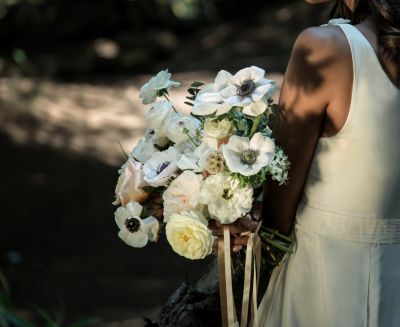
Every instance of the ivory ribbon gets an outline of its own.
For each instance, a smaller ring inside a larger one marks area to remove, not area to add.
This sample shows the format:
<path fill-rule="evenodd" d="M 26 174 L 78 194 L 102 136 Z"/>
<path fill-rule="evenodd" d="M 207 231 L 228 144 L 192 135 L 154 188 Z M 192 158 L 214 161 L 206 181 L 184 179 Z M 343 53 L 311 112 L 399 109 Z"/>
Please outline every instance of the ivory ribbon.
<path fill-rule="evenodd" d="M 250 233 L 246 251 L 244 282 L 242 305 L 241 321 L 240 326 L 245 327 L 247 326 L 249 305 L 251 305 L 251 326 L 258 327 L 257 304 L 257 295 L 261 261 L 261 243 L 257 230 L 255 233 Z M 224 226 L 224 238 L 219 240 L 218 249 L 218 259 L 219 283 L 221 306 L 221 314 L 223 327 L 239 327 L 239 323 L 237 319 L 232 286 L 231 256 L 230 245 L 230 233 L 229 226 Z M 252 293 L 252 297 L 250 301 L 250 293 Z"/>

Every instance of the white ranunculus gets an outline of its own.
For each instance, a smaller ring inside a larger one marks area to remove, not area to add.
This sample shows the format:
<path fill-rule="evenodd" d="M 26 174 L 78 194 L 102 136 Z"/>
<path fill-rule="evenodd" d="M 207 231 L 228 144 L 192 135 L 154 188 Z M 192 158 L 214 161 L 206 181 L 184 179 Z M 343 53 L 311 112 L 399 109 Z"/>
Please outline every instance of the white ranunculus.
<path fill-rule="evenodd" d="M 159 223 L 156 218 L 150 216 L 149 218 L 141 219 L 140 217 L 143 207 L 138 203 L 131 200 L 125 207 L 119 207 L 115 213 L 115 220 L 120 230 L 118 236 L 127 244 L 133 247 L 141 248 L 147 245 L 148 241 L 156 241 L 159 228 Z"/>
<path fill-rule="evenodd" d="M 171 80 L 171 74 L 166 70 L 164 71 L 160 71 L 157 75 L 152 77 L 148 82 L 141 87 L 140 94 L 139 96 L 142 100 L 143 104 L 148 104 L 153 103 L 157 99 L 158 93 L 162 90 L 168 90 L 173 87 L 177 87 L 180 86 L 180 83 Z"/>
<path fill-rule="evenodd" d="M 274 81 L 264 78 L 265 72 L 264 70 L 255 66 L 242 69 L 233 76 L 230 80 L 230 84 L 220 92 L 221 96 L 223 97 L 225 102 L 233 106 L 245 107 L 258 102 L 264 99 L 266 100 L 272 96 L 276 86 Z"/>
<path fill-rule="evenodd" d="M 267 166 L 274 157 L 275 149 L 275 142 L 270 138 L 265 136 L 260 133 L 255 133 L 251 140 L 246 137 L 240 137 L 235 135 L 231 137 L 228 143 L 222 146 L 222 151 L 228 167 L 231 172 L 239 173 L 244 176 L 251 176 L 256 174 L 263 168 Z"/>
<path fill-rule="evenodd" d="M 205 168 L 207 164 L 207 159 L 209 154 L 216 151 L 218 148 L 218 140 L 214 138 L 209 138 L 205 137 L 200 145 L 193 151 L 188 151 L 183 153 L 180 157 L 177 163 L 178 167 L 182 170 L 192 170 L 196 172 L 202 172 Z"/>
<path fill-rule="evenodd" d="M 207 226 L 207 221 L 201 213 L 194 211 L 182 212 L 179 214 L 173 214 L 166 226 L 166 235 L 168 241 L 175 252 L 184 257 L 192 260 L 203 259 L 212 252 L 212 247 L 214 240 L 211 232 Z"/>
<path fill-rule="evenodd" d="M 168 139 L 177 144 L 181 143 L 189 139 L 189 136 L 193 138 L 196 137 L 197 132 L 195 131 L 200 130 L 201 126 L 201 122 L 193 116 L 184 115 L 180 113 L 175 113 L 169 116 L 166 122 L 166 135 Z"/>
<path fill-rule="evenodd" d="M 138 162 L 131 157 L 122 167 L 120 171 L 120 175 L 115 189 L 116 198 L 113 204 L 118 205 L 120 204 L 125 205 L 131 201 L 143 202 L 147 199 L 148 195 L 142 188 L 148 184 L 144 180 L 144 173 L 142 168 L 142 164 Z"/>
<path fill-rule="evenodd" d="M 233 106 L 225 102 L 223 97 L 221 96 L 220 92 L 227 87 L 230 80 L 232 76 L 229 72 L 222 70 L 217 74 L 214 82 L 203 87 L 196 97 L 192 111 L 193 114 L 198 115 L 210 115 L 215 113 L 218 116 L 227 113 Z"/>
<path fill-rule="evenodd" d="M 225 174 L 210 175 L 203 183 L 203 186 L 198 197 L 198 202 L 207 205 L 210 217 L 219 221 L 220 223 L 225 224 L 231 223 L 235 221 L 246 214 L 251 210 L 253 202 L 253 189 L 250 187 L 240 187 L 238 181 Z"/>
<path fill-rule="evenodd" d="M 204 132 L 206 136 L 214 138 L 221 139 L 228 137 L 232 132 L 233 128 L 233 124 L 231 122 L 228 118 L 225 118 L 221 120 L 209 118 L 206 118 L 205 122 L 204 123 Z"/>
<path fill-rule="evenodd" d="M 194 172 L 187 170 L 181 174 L 173 181 L 171 183 L 167 189 L 163 194 L 164 216 L 164 222 L 168 222 L 171 216 L 176 213 L 180 213 L 181 211 L 198 210 L 203 209 L 198 204 L 196 198 L 201 189 L 203 181 L 202 175 L 196 174 Z"/>
<path fill-rule="evenodd" d="M 144 174 L 144 179 L 150 186 L 157 187 L 163 186 L 167 185 L 170 180 L 177 175 L 177 170 L 178 168 L 176 163 L 178 159 L 178 153 L 175 148 L 170 147 L 166 150 L 161 152 L 154 153 L 152 157 L 144 164 L 143 168 Z"/>
<path fill-rule="evenodd" d="M 146 115 L 146 120 L 148 128 L 155 130 L 161 136 L 165 136 L 166 131 L 168 124 L 168 118 L 174 114 L 174 109 L 173 111 L 172 104 L 168 101 L 164 100 L 162 101 L 157 101 L 149 110 Z"/>
<path fill-rule="evenodd" d="M 159 151 L 154 145 L 154 135 L 152 134 L 148 134 L 143 137 L 143 138 L 139 140 L 138 144 L 134 147 L 129 156 L 134 158 L 142 163 L 144 163 L 149 160 L 154 153 L 159 152 Z"/>

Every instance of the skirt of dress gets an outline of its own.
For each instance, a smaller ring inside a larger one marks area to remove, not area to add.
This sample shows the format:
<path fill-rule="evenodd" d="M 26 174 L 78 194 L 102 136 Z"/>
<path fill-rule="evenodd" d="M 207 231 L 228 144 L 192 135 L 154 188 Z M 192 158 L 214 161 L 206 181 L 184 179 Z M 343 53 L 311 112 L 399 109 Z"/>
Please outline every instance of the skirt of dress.
<path fill-rule="evenodd" d="M 286 255 L 280 266 L 274 270 L 267 290 L 259 307 L 258 315 L 260 322 L 260 326 L 279 327 L 400 327 L 400 244 L 376 244 L 347 241 L 318 234 L 298 225 L 295 231 L 296 241 L 293 247 L 294 253 Z"/>

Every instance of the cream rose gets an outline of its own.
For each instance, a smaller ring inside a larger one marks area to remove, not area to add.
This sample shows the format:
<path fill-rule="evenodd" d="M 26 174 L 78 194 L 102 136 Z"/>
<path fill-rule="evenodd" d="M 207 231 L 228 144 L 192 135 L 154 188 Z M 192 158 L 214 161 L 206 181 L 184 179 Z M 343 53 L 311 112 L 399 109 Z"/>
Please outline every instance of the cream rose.
<path fill-rule="evenodd" d="M 220 139 L 222 139 L 228 137 L 231 133 L 233 128 L 232 123 L 228 120 L 230 119 L 225 118 L 221 120 L 209 118 L 207 118 L 204 123 L 204 130 L 205 134 L 209 137 Z"/>
<path fill-rule="evenodd" d="M 173 214 L 166 226 L 166 233 L 167 239 L 174 251 L 180 255 L 191 260 L 202 259 L 212 252 L 212 246 L 214 239 L 211 232 L 207 226 L 207 221 L 201 213 L 194 211 L 182 212 L 179 214 Z"/>
<path fill-rule="evenodd" d="M 180 175 L 173 181 L 171 183 L 167 190 L 163 194 L 164 216 L 164 221 L 168 222 L 170 218 L 173 214 L 191 210 L 196 209 L 200 210 L 203 208 L 197 204 L 196 197 L 200 191 L 203 182 L 203 178 L 202 176 L 191 171 L 187 170 Z"/>
<path fill-rule="evenodd" d="M 142 188 L 148 184 L 144 180 L 144 174 L 141 163 L 137 161 L 132 158 L 130 158 L 120 170 L 120 174 L 115 191 L 116 197 L 115 201 L 112 203 L 115 205 L 126 205 L 128 202 L 133 201 L 141 203 L 147 199 L 148 195 Z"/>

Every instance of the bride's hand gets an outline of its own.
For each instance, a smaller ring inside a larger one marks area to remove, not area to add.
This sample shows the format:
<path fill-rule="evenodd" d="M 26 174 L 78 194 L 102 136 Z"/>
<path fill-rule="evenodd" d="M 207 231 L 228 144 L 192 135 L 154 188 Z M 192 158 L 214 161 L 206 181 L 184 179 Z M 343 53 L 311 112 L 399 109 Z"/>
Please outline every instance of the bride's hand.
<path fill-rule="evenodd" d="M 210 220 L 208 226 L 211 230 L 214 236 L 218 236 L 213 245 L 213 252 L 216 256 L 218 253 L 218 247 L 219 239 L 223 238 L 224 230 L 224 226 L 229 226 L 229 229 L 231 237 L 231 251 L 235 253 L 239 252 L 243 247 L 247 245 L 249 237 L 246 233 L 256 231 L 262 219 L 262 202 L 256 202 L 253 207 L 251 211 L 246 215 L 238 219 L 234 222 L 230 224 L 222 224 L 215 220 Z"/>

